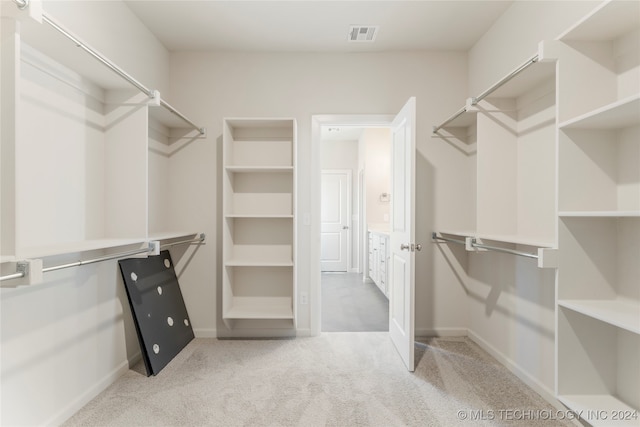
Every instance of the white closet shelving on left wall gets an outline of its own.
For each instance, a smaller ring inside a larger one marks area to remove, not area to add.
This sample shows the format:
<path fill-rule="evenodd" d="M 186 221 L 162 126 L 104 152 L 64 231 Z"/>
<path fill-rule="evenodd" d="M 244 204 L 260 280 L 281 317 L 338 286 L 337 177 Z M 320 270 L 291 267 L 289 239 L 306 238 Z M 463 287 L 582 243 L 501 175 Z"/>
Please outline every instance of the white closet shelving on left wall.
<path fill-rule="evenodd" d="M 8 262 L 92 251 L 113 251 L 118 247 L 144 246 L 151 240 L 170 242 L 198 235 L 197 231 L 172 228 L 169 186 L 164 184 L 170 179 L 169 160 L 174 149 L 202 138 L 205 132 L 161 98 L 159 92 L 147 88 L 74 35 L 54 18 L 43 13 L 18 10 L 13 2 L 2 3 L 2 262 Z"/>

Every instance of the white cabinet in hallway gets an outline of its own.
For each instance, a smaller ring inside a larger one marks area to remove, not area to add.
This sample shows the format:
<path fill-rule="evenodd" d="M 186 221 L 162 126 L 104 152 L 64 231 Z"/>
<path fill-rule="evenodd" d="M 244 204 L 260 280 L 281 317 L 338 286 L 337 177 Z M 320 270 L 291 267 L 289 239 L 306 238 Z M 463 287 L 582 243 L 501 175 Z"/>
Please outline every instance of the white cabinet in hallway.
<path fill-rule="evenodd" d="M 388 267 L 389 253 L 388 249 L 389 245 L 389 236 L 387 232 L 369 230 L 369 236 L 368 240 L 369 244 L 369 265 L 368 274 L 384 295 L 388 297 L 388 289 L 387 285 L 388 281 Z"/>

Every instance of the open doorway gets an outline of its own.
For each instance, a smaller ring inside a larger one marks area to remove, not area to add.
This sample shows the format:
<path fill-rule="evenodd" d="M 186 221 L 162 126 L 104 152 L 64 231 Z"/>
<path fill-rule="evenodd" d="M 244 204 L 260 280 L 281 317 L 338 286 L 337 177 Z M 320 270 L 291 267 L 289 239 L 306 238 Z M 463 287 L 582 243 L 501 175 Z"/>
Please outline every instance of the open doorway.
<path fill-rule="evenodd" d="M 321 331 L 327 332 L 389 331 L 388 269 L 389 257 L 388 251 L 390 205 L 391 131 L 388 126 L 367 126 L 356 123 L 343 125 L 324 125 L 320 127 L 321 211 L 320 237 L 321 301 Z"/>

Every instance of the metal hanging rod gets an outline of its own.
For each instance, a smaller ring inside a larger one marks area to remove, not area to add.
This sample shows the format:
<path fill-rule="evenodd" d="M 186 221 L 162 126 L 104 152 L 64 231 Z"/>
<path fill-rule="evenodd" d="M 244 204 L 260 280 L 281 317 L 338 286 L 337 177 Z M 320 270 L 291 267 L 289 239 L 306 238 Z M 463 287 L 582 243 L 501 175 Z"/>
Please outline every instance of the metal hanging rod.
<path fill-rule="evenodd" d="M 467 110 L 466 106 L 465 106 L 455 113 L 449 118 L 439 125 L 433 127 L 432 133 L 437 133 L 438 129 L 439 130 L 466 112 L 467 112 Z"/>
<path fill-rule="evenodd" d="M 535 55 L 499 81 L 484 91 L 478 96 L 471 98 L 471 106 L 475 106 L 481 101 L 497 89 L 502 86 L 531 65 L 535 63 L 539 60 L 539 55 Z M 441 124 L 433 127 L 432 133 L 435 133 L 442 128 L 466 112 L 467 112 L 467 106 L 465 106 L 450 117 Z"/>
<path fill-rule="evenodd" d="M 42 270 L 43 273 L 48 272 L 74 267 L 115 259 L 121 258 L 134 255 L 151 252 L 152 248 L 148 246 L 147 248 L 124 252 L 106 256 L 87 260 L 83 260 L 72 263 L 55 266 L 44 268 Z"/>
<path fill-rule="evenodd" d="M 204 128 L 200 127 L 193 122 L 173 107 L 165 101 L 162 99 L 160 99 L 160 104 L 164 107 L 169 111 L 179 117 L 184 121 L 191 125 L 194 128 L 201 134 L 199 135 L 204 135 L 206 132 Z"/>
<path fill-rule="evenodd" d="M 488 245 L 477 243 L 475 238 L 471 240 L 471 246 L 473 247 L 485 249 L 494 251 L 507 253 L 520 256 L 537 259 L 539 258 L 538 255 L 526 252 L 520 251 L 504 248 Z"/>
<path fill-rule="evenodd" d="M 121 68 L 100 54 L 92 48 L 80 40 L 55 21 L 43 13 L 41 19 L 73 42 L 76 46 L 80 48 L 135 87 L 140 91 L 150 98 L 156 98 L 157 91 L 149 89 Z M 183 120 L 195 129 L 203 136 L 206 132 L 204 128 L 198 126 L 193 122 L 165 101 L 160 98 L 160 105 Z M 20 10 L 24 10 L 29 4 L 28 0 L 14 0 Z"/>
<path fill-rule="evenodd" d="M 435 240 L 439 240 L 454 243 L 464 245 L 466 245 L 466 242 L 463 240 L 449 238 L 441 236 L 438 236 L 437 233 L 433 232 L 432 235 L 432 239 Z"/>
<path fill-rule="evenodd" d="M 173 242 L 161 245 L 160 248 L 165 248 L 178 245 L 187 244 L 197 243 L 201 243 L 205 241 L 205 234 L 201 233 L 199 237 L 197 238 Z"/>
<path fill-rule="evenodd" d="M 0 277 L 0 282 L 5 281 L 16 279 L 23 278 L 27 276 L 29 271 L 29 265 L 27 262 L 23 261 L 18 261 L 16 267 L 16 273 L 11 274 L 3 276 Z"/>
<path fill-rule="evenodd" d="M 74 42 L 75 45 L 83 50 L 127 81 L 149 97 L 154 98 L 154 92 L 145 86 L 112 62 L 101 55 L 81 41 L 45 14 L 42 14 L 42 20 L 51 26 L 67 38 Z"/>
<path fill-rule="evenodd" d="M 535 55 L 510 73 L 499 81 L 487 89 L 476 97 L 472 98 L 471 105 L 475 105 L 497 89 L 502 86 L 521 72 L 527 68 L 531 65 L 538 61 L 540 55 Z"/>
<path fill-rule="evenodd" d="M 13 274 L 2 276 L 0 276 L 0 281 L 5 281 L 15 279 L 22 278 L 26 276 L 26 272 L 22 271 L 21 272 L 17 272 Z"/>

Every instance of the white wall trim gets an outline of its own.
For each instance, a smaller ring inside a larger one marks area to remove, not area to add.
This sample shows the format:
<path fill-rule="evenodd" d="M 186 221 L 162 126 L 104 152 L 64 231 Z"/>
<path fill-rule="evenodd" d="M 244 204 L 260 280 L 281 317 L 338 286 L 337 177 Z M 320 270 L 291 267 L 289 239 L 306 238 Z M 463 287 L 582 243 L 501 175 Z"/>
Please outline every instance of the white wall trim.
<path fill-rule="evenodd" d="M 125 360 L 119 364 L 116 368 L 102 378 L 91 387 L 82 393 L 68 405 L 59 411 L 42 425 L 60 425 L 66 421 L 97 396 L 105 390 L 124 374 L 129 371 L 131 366 L 135 365 L 142 357 L 141 353 L 139 352 L 132 356 L 130 360 Z"/>
<path fill-rule="evenodd" d="M 296 337 L 312 337 L 320 335 L 318 333 L 314 334 L 311 329 L 305 328 L 303 329 L 297 329 L 296 332 Z"/>
<path fill-rule="evenodd" d="M 468 328 L 452 328 L 444 327 L 446 328 L 422 329 L 415 329 L 415 336 L 418 337 L 463 337 L 468 336 Z"/>
<path fill-rule="evenodd" d="M 194 328 L 193 331 L 196 339 L 197 338 L 217 338 L 217 330 L 214 328 Z"/>
<path fill-rule="evenodd" d="M 310 188 L 310 229 L 311 243 L 309 253 L 309 294 L 310 298 L 309 313 L 310 330 L 313 337 L 321 332 L 321 294 L 320 279 L 321 275 L 320 264 L 320 213 L 321 203 L 320 199 L 321 181 L 321 163 L 320 159 L 321 135 L 321 127 L 332 125 L 338 126 L 347 125 L 354 125 L 366 127 L 390 127 L 395 115 L 312 115 L 311 120 L 312 137 L 311 141 Z"/>
<path fill-rule="evenodd" d="M 471 330 L 468 330 L 468 336 L 470 339 L 493 357 L 527 385 L 540 395 L 547 401 L 555 407 L 562 410 L 566 409 L 556 398 L 554 392 L 535 378 L 525 371 L 517 364 L 512 360 Z"/>

